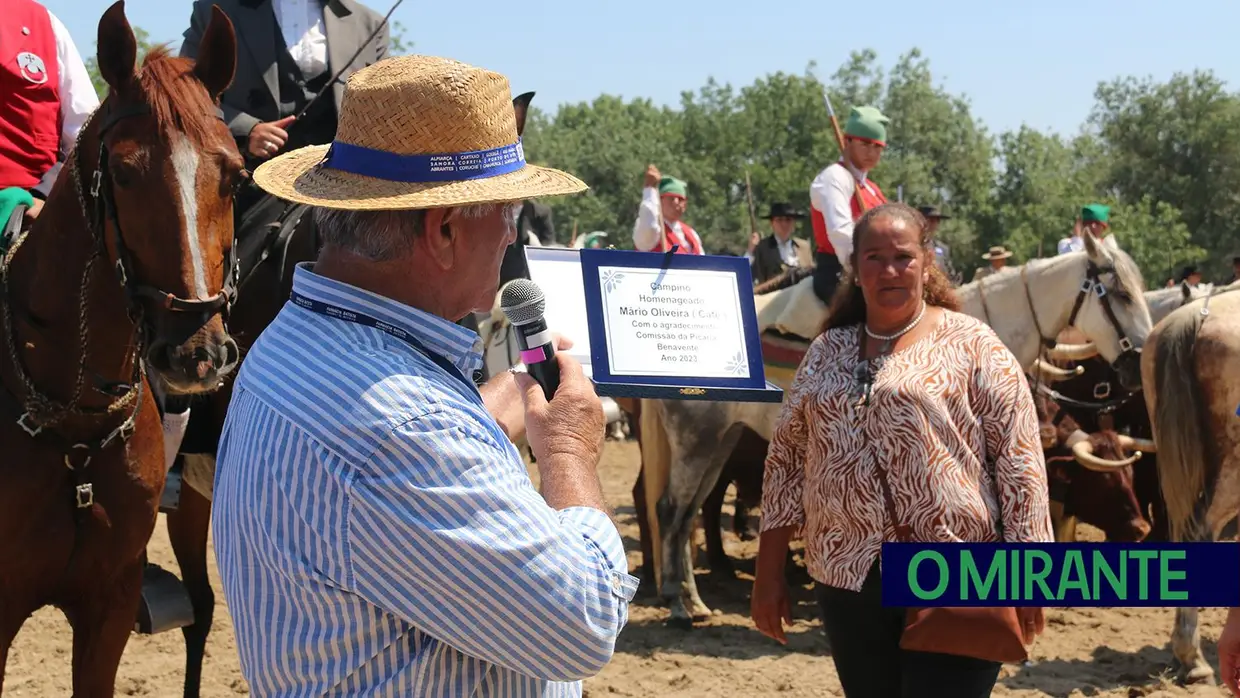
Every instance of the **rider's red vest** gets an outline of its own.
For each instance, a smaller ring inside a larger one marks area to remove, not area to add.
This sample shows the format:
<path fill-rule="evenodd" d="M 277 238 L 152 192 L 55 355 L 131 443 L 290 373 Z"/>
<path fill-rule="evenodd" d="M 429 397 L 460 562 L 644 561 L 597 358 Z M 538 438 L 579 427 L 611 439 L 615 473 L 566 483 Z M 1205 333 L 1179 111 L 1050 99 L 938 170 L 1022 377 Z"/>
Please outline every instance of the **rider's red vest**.
<path fill-rule="evenodd" d="M 833 254 L 837 253 L 828 238 L 824 214 L 816 208 L 811 207 L 811 222 L 817 251 Z M 861 198 L 865 201 L 867 210 L 887 202 L 881 190 L 874 182 L 867 178 L 865 185 L 861 190 L 862 194 Z M 862 213 L 855 194 L 849 194 L 849 201 L 852 218 L 854 223 L 861 217 Z M 831 166 L 843 167 L 842 161 Z M 853 177 L 854 185 L 857 181 Z"/>
<path fill-rule="evenodd" d="M 5 0 L 4 18 L 0 25 L 0 188 L 14 187 L 33 188 L 56 163 L 60 142 L 61 119 L 60 100 L 60 79 L 56 36 L 47 9 L 33 0 Z"/>
<path fill-rule="evenodd" d="M 664 229 L 663 239 L 660 246 L 653 250 L 661 252 L 669 250 L 675 245 L 680 245 L 676 253 L 702 255 L 703 253 L 699 237 L 694 230 L 683 221 L 679 221 L 685 240 L 684 244 L 679 241 L 670 223 L 663 221 Z"/>

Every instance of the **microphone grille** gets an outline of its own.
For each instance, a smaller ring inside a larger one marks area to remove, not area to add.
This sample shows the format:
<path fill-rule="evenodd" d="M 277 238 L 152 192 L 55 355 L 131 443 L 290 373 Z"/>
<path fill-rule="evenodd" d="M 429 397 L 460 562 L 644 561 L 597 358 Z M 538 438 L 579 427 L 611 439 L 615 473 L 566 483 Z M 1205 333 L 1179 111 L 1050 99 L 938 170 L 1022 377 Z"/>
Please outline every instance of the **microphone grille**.
<path fill-rule="evenodd" d="M 545 297 L 541 288 L 531 280 L 523 278 L 518 278 L 506 283 L 501 292 L 501 310 L 513 325 L 525 325 L 542 317 L 545 309 Z"/>

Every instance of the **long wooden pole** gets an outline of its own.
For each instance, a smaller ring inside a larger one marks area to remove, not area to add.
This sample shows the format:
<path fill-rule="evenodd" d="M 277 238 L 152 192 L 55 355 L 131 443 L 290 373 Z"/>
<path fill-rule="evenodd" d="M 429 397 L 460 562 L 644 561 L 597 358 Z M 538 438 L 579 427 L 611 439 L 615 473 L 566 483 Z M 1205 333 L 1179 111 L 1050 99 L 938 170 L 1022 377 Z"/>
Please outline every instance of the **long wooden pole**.
<path fill-rule="evenodd" d="M 845 154 L 845 140 L 828 94 L 824 86 L 823 95 L 840 152 L 841 157 L 847 162 Z M 866 212 L 868 209 L 862 196 L 859 181 L 853 192 L 862 213 Z"/>
<path fill-rule="evenodd" d="M 745 173 L 746 179 L 746 195 L 751 226 L 751 233 L 757 231 L 757 221 L 755 213 L 755 209 L 752 196 L 752 191 L 749 172 L 747 168 Z"/>

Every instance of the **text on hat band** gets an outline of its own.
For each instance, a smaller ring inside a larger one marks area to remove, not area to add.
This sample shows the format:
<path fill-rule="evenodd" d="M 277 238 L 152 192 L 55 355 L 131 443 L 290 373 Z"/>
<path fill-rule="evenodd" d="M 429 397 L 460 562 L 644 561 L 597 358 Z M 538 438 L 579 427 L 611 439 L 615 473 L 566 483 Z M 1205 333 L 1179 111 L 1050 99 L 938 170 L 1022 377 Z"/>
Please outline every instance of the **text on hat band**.
<path fill-rule="evenodd" d="M 517 171 L 526 166 L 521 139 L 517 143 L 490 149 L 457 153 L 404 155 L 336 141 L 330 147 L 324 159 L 323 166 L 350 173 L 384 180 L 411 183 L 454 181 L 488 178 Z"/>

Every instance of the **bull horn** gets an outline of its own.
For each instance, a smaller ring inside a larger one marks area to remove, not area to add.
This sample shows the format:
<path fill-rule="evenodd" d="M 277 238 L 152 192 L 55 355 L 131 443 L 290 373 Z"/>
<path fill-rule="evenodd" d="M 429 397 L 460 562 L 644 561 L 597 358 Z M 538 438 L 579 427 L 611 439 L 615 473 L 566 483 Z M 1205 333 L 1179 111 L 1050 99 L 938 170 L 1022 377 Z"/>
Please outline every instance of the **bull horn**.
<path fill-rule="evenodd" d="M 1096 356 L 1100 353 L 1092 341 L 1084 344 L 1057 344 L 1052 348 L 1048 350 L 1048 356 L 1054 360 L 1067 361 L 1077 361 L 1089 359 Z"/>
<path fill-rule="evenodd" d="M 1125 450 L 1132 451 L 1138 451 L 1148 453 L 1157 453 L 1157 448 L 1154 440 L 1140 438 L 1136 438 L 1120 434 L 1118 438 L 1120 444 Z"/>
<path fill-rule="evenodd" d="M 1078 462 L 1088 469 L 1098 472 L 1111 472 L 1119 470 L 1134 463 L 1142 457 L 1142 451 L 1136 451 L 1131 457 L 1116 461 L 1099 458 L 1093 454 L 1091 443 L 1086 439 L 1078 442 L 1072 446 L 1072 450 Z"/>
<path fill-rule="evenodd" d="M 1081 375 L 1085 370 L 1083 366 L 1078 365 L 1073 369 L 1064 369 L 1042 361 L 1041 359 L 1035 359 L 1033 367 L 1035 371 L 1039 372 L 1047 379 L 1053 381 L 1067 380 L 1073 377 Z"/>

